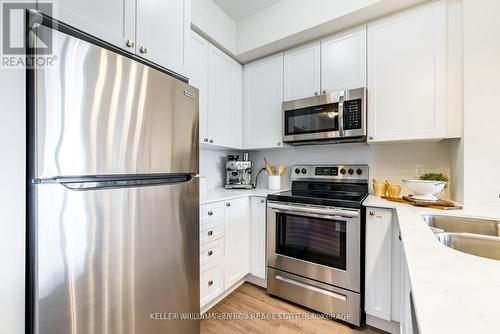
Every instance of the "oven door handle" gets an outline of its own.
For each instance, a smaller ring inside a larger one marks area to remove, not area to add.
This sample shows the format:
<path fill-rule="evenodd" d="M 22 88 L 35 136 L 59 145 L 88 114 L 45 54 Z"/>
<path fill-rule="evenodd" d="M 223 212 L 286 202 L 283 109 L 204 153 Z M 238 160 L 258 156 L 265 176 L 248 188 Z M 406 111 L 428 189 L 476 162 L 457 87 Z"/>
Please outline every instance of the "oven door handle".
<path fill-rule="evenodd" d="M 285 205 L 272 202 L 268 202 L 268 207 L 275 210 L 283 212 L 293 212 L 318 215 L 331 217 L 354 218 L 359 218 L 359 211 L 354 211 L 342 209 L 319 208 L 309 207 L 304 207 L 289 205 Z"/>

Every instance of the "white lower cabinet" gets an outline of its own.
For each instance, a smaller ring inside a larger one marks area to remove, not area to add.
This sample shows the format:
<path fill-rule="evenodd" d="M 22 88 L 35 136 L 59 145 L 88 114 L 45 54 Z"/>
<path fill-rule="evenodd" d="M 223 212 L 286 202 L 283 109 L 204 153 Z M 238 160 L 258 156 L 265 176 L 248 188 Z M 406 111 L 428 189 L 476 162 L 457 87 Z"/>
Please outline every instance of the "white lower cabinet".
<path fill-rule="evenodd" d="M 254 276 L 262 279 L 266 279 L 266 206 L 267 208 L 266 198 L 260 197 L 252 197 L 250 200 L 250 273 Z"/>
<path fill-rule="evenodd" d="M 202 307 L 219 295 L 224 291 L 224 275 L 223 258 L 218 260 L 210 263 L 201 267 L 200 280 L 200 304 Z"/>
<path fill-rule="evenodd" d="M 200 306 L 204 307 L 233 286 L 249 273 L 249 241 L 250 237 L 249 224 L 250 217 L 249 210 L 249 197 L 240 198 L 201 205 L 200 210 Z"/>
<path fill-rule="evenodd" d="M 249 270 L 249 210 L 248 197 L 226 201 L 225 216 L 225 254 L 228 256 L 225 256 L 225 287 L 227 288 L 236 283 L 241 279 L 248 274 Z"/>
<path fill-rule="evenodd" d="M 401 274 L 403 267 L 401 259 L 401 245 L 399 227 L 396 214 L 390 209 L 366 207 L 366 244 L 365 267 L 365 311 L 367 315 L 367 324 L 392 333 L 398 333 L 402 314 L 402 306 L 403 304 L 401 290 Z"/>
<path fill-rule="evenodd" d="M 366 231 L 366 249 L 365 272 L 365 310 L 367 313 L 382 319 L 390 321 L 391 317 L 391 243 L 392 210 L 388 209 L 381 209 L 367 208 Z"/>

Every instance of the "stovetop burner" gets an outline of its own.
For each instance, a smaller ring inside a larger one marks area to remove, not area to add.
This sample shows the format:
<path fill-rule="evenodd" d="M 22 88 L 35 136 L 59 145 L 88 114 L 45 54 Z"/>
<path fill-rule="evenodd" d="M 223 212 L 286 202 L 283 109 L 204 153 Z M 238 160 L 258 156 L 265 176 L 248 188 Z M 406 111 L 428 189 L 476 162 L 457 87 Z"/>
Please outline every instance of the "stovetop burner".
<path fill-rule="evenodd" d="M 362 203 L 368 194 L 368 167 L 365 165 L 348 166 L 332 165 L 324 165 L 316 166 L 296 166 L 292 167 L 292 190 L 281 192 L 276 194 L 268 195 L 268 200 L 274 201 L 306 204 L 313 205 L 346 207 L 353 208 L 361 208 Z"/>

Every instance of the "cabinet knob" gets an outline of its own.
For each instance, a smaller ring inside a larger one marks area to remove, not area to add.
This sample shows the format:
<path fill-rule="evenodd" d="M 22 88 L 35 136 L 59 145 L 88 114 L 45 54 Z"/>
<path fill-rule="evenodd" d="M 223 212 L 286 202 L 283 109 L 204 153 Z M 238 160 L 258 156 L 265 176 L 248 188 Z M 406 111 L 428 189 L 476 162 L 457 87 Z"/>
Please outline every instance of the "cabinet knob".
<path fill-rule="evenodd" d="M 208 216 L 212 216 L 213 215 L 213 211 L 208 211 Z"/>
<path fill-rule="evenodd" d="M 278 142 L 277 145 L 277 146 L 281 146 L 282 144 L 282 142 Z"/>
<path fill-rule="evenodd" d="M 209 280 L 208 282 L 208 286 L 212 286 L 214 282 L 212 281 L 214 280 Z"/>
<path fill-rule="evenodd" d="M 401 242 L 402 240 L 401 233 L 399 230 L 398 234 L 398 238 Z"/>
<path fill-rule="evenodd" d="M 323 89 L 322 94 L 326 94 L 326 90 L 324 90 Z"/>
<path fill-rule="evenodd" d="M 208 138 L 204 138 L 203 140 L 204 142 L 208 142 Z"/>
<path fill-rule="evenodd" d="M 212 236 L 213 235 L 213 231 L 211 230 L 210 231 L 209 230 L 207 234 L 209 235 L 207 236 Z"/>
<path fill-rule="evenodd" d="M 229 203 L 228 201 L 226 204 L 226 207 L 230 207 L 231 205 L 230 201 Z"/>
<path fill-rule="evenodd" d="M 127 40 L 126 42 L 126 46 L 132 48 L 130 47 L 134 47 L 134 41 L 130 40 Z"/>
<path fill-rule="evenodd" d="M 139 52 L 140 50 L 140 53 L 146 54 L 147 52 L 147 48 L 142 46 L 141 45 Z"/>
<path fill-rule="evenodd" d="M 266 200 L 262 199 L 261 198 L 260 203 L 265 203 L 265 201 Z"/>
<path fill-rule="evenodd" d="M 369 214 L 370 216 L 374 216 L 375 215 L 375 211 L 369 211 Z"/>
<path fill-rule="evenodd" d="M 213 251 L 208 251 L 208 256 L 212 256 L 213 255 Z"/>
<path fill-rule="evenodd" d="M 369 136 L 369 139 L 372 140 L 375 138 L 373 136 Z"/>
<path fill-rule="evenodd" d="M 212 138 L 211 140 L 210 138 L 209 143 L 213 143 L 214 142 Z"/>
<path fill-rule="evenodd" d="M 314 93 L 315 96 L 318 96 L 319 94 L 318 90 L 317 92 L 316 90 Z"/>

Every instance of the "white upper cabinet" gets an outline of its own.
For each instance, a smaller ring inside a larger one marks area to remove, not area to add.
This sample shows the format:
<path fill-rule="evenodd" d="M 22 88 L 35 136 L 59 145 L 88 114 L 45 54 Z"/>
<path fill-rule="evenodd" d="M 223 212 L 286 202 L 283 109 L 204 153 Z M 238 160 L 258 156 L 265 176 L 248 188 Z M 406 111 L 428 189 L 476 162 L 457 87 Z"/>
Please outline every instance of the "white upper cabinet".
<path fill-rule="evenodd" d="M 207 120 L 208 116 L 207 111 L 208 107 L 207 102 L 208 72 L 208 42 L 196 33 L 191 31 L 186 57 L 186 74 L 189 79 L 189 84 L 199 89 L 199 134 L 200 142 L 208 143 L 208 131 Z"/>
<path fill-rule="evenodd" d="M 190 32 L 190 0 L 168 0 L 164 1 L 148 0 L 137 0 L 137 24 L 136 29 L 137 35 L 136 50 L 137 54 L 153 62 L 178 73 L 184 74 L 185 58 L 185 51 Z"/>
<path fill-rule="evenodd" d="M 242 66 L 235 61 L 220 50 L 209 44 L 208 57 L 208 113 L 207 122 L 209 143 L 219 146 L 234 148 L 241 148 L 242 141 L 241 136 L 242 130 L 241 103 L 237 101 L 241 96 L 241 76 Z"/>
<path fill-rule="evenodd" d="M 433 140 L 445 138 L 446 126 L 446 17 L 444 2 L 440 2 L 414 9 L 382 20 L 368 26 L 368 100 L 369 142 L 412 140 Z"/>
<path fill-rule="evenodd" d="M 366 26 L 352 31 L 327 38 L 322 40 L 321 45 L 321 86 L 322 92 L 332 92 L 342 90 L 362 87 L 366 87 Z"/>
<path fill-rule="evenodd" d="M 281 53 L 244 66 L 244 141 L 243 145 L 245 149 L 255 149 L 279 147 L 282 145 L 282 113 L 283 91 L 283 54 Z"/>
<path fill-rule="evenodd" d="M 284 101 L 293 100 L 312 96 L 319 95 L 321 90 L 320 83 L 321 49 L 319 40 L 317 42 L 286 51 L 284 54 L 284 74 L 283 78 L 284 82 Z"/>
<path fill-rule="evenodd" d="M 57 2 L 58 6 L 54 6 L 54 11 L 53 15 L 61 21 L 110 43 L 133 53 L 135 52 L 135 0 L 108 0 L 104 1 L 100 0 L 64 0 Z"/>

